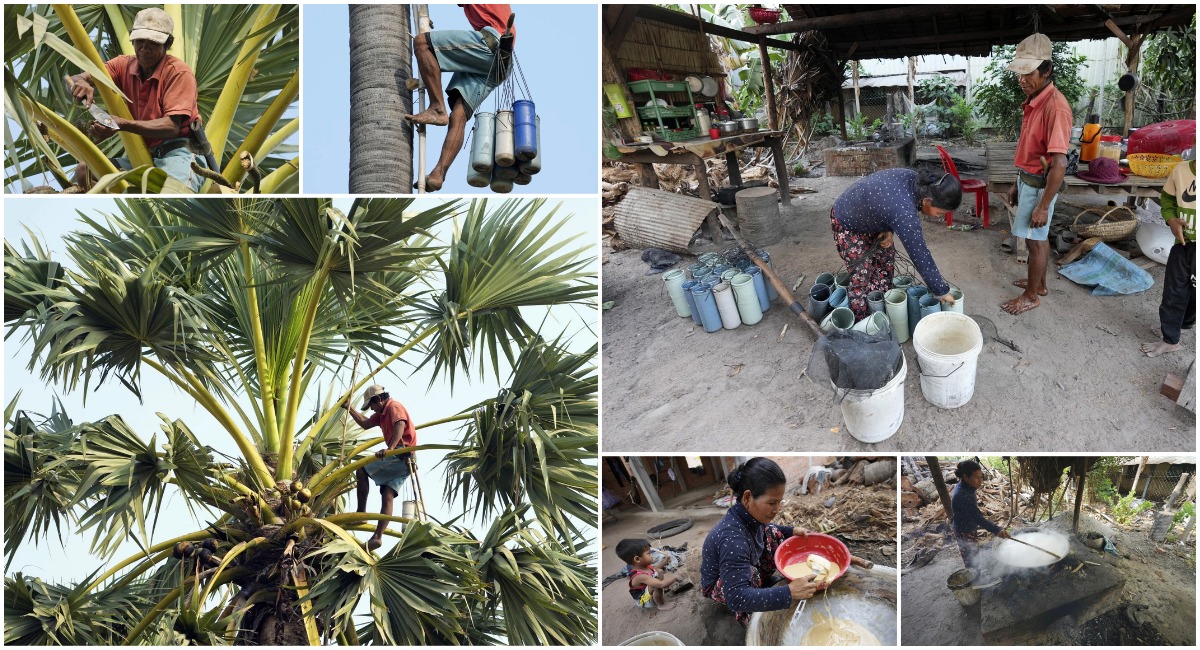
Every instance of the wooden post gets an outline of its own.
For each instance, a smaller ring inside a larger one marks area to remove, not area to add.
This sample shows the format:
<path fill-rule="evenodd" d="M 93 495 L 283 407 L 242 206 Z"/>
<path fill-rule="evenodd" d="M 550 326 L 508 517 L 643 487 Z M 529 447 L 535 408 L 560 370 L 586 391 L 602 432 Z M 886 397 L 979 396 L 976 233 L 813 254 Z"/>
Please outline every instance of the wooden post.
<path fill-rule="evenodd" d="M 1137 484 L 1141 474 L 1148 463 L 1148 456 L 1142 456 L 1132 484 L 1128 494 L 1133 494 L 1136 492 Z"/>
<path fill-rule="evenodd" d="M 1140 61 L 1141 48 L 1145 35 L 1139 34 L 1131 37 L 1129 47 L 1129 53 L 1126 60 L 1127 66 L 1127 71 L 1131 74 L 1136 74 Z M 1125 93 L 1125 115 L 1124 122 L 1123 137 L 1128 137 L 1133 121 L 1135 106 L 1134 98 L 1137 89 L 1135 88 Z"/>
<path fill-rule="evenodd" d="M 1164 506 L 1163 510 L 1166 511 L 1173 510 L 1182 492 L 1186 486 L 1190 477 L 1189 473 L 1182 473 L 1176 486 Z"/>
<path fill-rule="evenodd" d="M 1181 543 L 1185 544 L 1189 544 L 1191 535 L 1192 534 L 1195 522 L 1195 516 L 1193 516 L 1188 518 L 1182 535 L 1180 539 Z"/>
<path fill-rule="evenodd" d="M 846 119 L 843 93 L 839 87 L 837 98 L 838 112 L 838 117 L 840 124 L 840 130 L 843 141 L 848 141 L 848 137 L 846 127 Z"/>
<path fill-rule="evenodd" d="M 650 478 L 644 466 L 644 457 L 633 456 L 629 458 L 627 465 L 646 498 L 651 511 L 658 512 L 665 510 L 665 508 L 654 483 Z"/>
<path fill-rule="evenodd" d="M 907 78 L 908 96 L 912 118 L 914 144 L 916 139 L 919 127 L 917 123 L 916 115 L 915 92 L 914 88 L 916 72 L 916 58 L 911 55 L 908 59 L 908 74 Z"/>
<path fill-rule="evenodd" d="M 688 489 L 683 475 L 679 468 L 679 465 L 676 457 L 671 457 L 671 469 L 675 476 L 675 481 L 679 484 L 680 494 L 685 493 Z"/>
<path fill-rule="evenodd" d="M 779 118 L 776 102 L 773 78 L 773 70 L 771 66 L 768 49 L 766 43 L 766 36 L 759 38 L 759 50 L 762 63 L 762 70 L 764 81 L 764 87 L 766 95 L 768 112 L 768 128 L 773 131 L 782 128 L 782 123 Z"/>
<path fill-rule="evenodd" d="M 1078 533 L 1079 527 L 1079 519 L 1084 491 L 1084 484 L 1088 467 L 1088 457 L 1083 459 L 1076 461 L 1075 472 L 1077 470 L 1075 503 L 1073 521 L 1073 532 Z"/>
<path fill-rule="evenodd" d="M 931 474 L 947 517 L 947 521 L 952 521 L 953 517 L 952 502 L 943 478 L 941 470 L 936 456 L 927 456 L 926 460 Z"/>
<path fill-rule="evenodd" d="M 855 102 L 855 112 L 856 120 L 861 113 L 860 92 L 860 70 L 859 61 L 856 60 L 852 62 L 853 64 L 853 72 L 852 77 Z"/>

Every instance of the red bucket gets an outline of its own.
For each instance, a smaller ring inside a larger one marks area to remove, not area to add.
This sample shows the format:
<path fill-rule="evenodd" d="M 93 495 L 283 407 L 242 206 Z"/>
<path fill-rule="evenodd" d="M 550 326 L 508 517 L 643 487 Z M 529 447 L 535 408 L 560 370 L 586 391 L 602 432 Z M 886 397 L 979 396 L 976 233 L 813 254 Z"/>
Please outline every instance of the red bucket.
<path fill-rule="evenodd" d="M 811 555 L 816 555 L 836 564 L 841 567 L 841 571 L 833 580 L 840 578 L 847 570 L 851 562 L 851 555 L 848 548 L 844 543 L 832 536 L 819 533 L 810 533 L 805 537 L 790 537 L 777 547 L 774 557 L 777 570 L 786 578 L 783 568 L 792 564 L 805 561 Z"/>

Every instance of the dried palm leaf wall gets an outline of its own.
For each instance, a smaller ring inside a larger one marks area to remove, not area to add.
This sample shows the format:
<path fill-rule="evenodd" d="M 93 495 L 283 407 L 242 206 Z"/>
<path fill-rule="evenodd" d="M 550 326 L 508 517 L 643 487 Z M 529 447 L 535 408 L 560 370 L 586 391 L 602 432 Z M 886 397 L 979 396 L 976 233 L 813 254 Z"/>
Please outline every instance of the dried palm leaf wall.
<path fill-rule="evenodd" d="M 617 54 L 618 64 L 623 72 L 631 68 L 643 68 L 668 72 L 678 75 L 695 74 L 722 76 L 726 73 L 721 67 L 706 35 L 698 31 L 685 29 L 659 22 L 637 18 L 625 36 Z"/>

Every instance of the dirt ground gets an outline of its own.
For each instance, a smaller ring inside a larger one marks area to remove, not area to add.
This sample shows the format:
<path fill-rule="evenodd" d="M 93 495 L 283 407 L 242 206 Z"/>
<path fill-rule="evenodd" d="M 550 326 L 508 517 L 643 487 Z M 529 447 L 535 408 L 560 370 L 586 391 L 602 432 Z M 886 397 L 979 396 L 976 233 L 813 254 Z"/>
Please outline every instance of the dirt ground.
<path fill-rule="evenodd" d="M 872 445 L 851 438 L 830 392 L 801 376 L 813 342 L 812 334 L 777 300 L 758 324 L 710 334 L 674 312 L 660 275 L 648 275 L 640 250 L 604 251 L 601 300 L 615 305 L 603 313 L 604 451 L 718 451 L 728 449 L 729 437 L 708 434 L 716 423 L 736 422 L 739 451 L 943 451 L 969 449 L 1019 449 L 1027 451 L 1195 451 L 1195 415 L 1158 394 L 1166 373 L 1185 375 L 1196 350 L 1195 329 L 1183 332 L 1183 351 L 1150 360 L 1138 350 L 1142 342 L 1159 340 L 1157 317 L 1164 267 L 1155 263 L 1149 270 L 1156 283 L 1150 290 L 1130 296 L 1100 297 L 1058 275 L 1052 258 L 1048 274 L 1049 294 L 1036 309 L 1016 317 L 1001 311 L 1000 304 L 1020 292 L 1009 282 L 1025 277 L 1026 267 L 998 248 L 1008 235 L 1007 211 L 993 199 L 991 228 L 966 232 L 947 230 L 941 222 L 924 223 L 925 238 L 943 275 L 965 292 L 965 312 L 979 322 L 986 341 L 978 362 L 974 398 L 956 410 L 940 410 L 923 399 L 912 341 L 903 344 L 908 366 L 904 423 L 893 437 Z M 777 271 L 789 288 L 802 273 L 806 278 L 796 295 L 805 297 L 818 273 L 842 268 L 827 222 L 831 204 L 856 178 L 828 177 L 792 181 L 818 192 L 796 196 L 784 214 L 784 240 L 767 248 Z M 729 248 L 731 241 L 694 247 L 695 254 Z M 1004 346 L 994 338 L 1010 340 L 1020 351 Z M 686 255 L 680 267 L 695 260 Z"/>
<path fill-rule="evenodd" d="M 686 542 L 688 550 L 678 574 L 695 584 L 691 590 L 667 598 L 676 602 L 675 608 L 667 611 L 647 610 L 634 607 L 627 590 L 627 579 L 621 578 L 604 587 L 601 594 L 601 632 L 603 646 L 616 645 L 636 635 L 651 631 L 669 632 L 687 645 L 745 645 L 745 631 L 725 608 L 700 594 L 700 566 L 703 543 L 708 533 L 727 510 L 704 504 L 700 507 L 675 509 L 660 513 L 638 510 L 621 511 L 616 521 L 602 523 L 601 576 L 609 576 L 619 572 L 626 564 L 615 555 L 616 544 L 624 538 L 648 538 L 645 531 L 656 525 L 684 517 L 693 519 L 694 525 L 686 531 L 655 543 L 679 548 Z M 793 484 L 778 523 L 799 525 L 816 530 L 819 526 L 819 518 L 801 515 L 789 521 L 785 517 L 791 513 L 819 513 L 827 499 L 835 496 L 835 505 L 890 500 L 894 507 L 895 491 L 892 483 L 869 487 L 857 486 L 839 486 L 806 496 L 794 494 Z M 876 537 L 875 533 L 857 535 L 851 529 L 844 537 L 841 530 L 833 533 L 845 541 L 853 554 L 883 565 L 895 566 L 895 542 L 854 541 L 853 536 Z M 893 515 L 891 522 L 893 540 L 895 520 Z"/>
<path fill-rule="evenodd" d="M 1078 627 L 1066 619 L 1048 628 L 1038 644 L 1057 645 L 1195 645 L 1196 617 L 1196 586 L 1195 547 L 1176 544 L 1155 544 L 1143 530 L 1126 530 L 1118 534 L 1115 541 L 1120 557 L 1100 556 L 1094 558 L 1115 568 L 1126 580 L 1119 605 L 1107 614 Z M 982 645 L 980 606 L 962 607 L 946 587 L 947 576 L 964 566 L 957 548 L 951 540 L 928 565 L 903 574 L 901 580 L 902 615 L 901 620 L 901 641 L 903 645 L 948 645 L 961 646 Z M 1140 627 L 1131 626 L 1123 612 L 1128 604 L 1147 605 L 1149 621 Z M 1081 530 L 1095 523 L 1085 514 L 1081 520 Z"/>

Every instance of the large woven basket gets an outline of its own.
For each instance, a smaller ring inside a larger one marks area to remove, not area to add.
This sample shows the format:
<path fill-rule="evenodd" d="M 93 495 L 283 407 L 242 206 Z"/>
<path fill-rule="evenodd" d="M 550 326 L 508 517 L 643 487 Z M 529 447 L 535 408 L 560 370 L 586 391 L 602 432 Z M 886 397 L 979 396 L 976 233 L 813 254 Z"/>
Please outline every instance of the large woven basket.
<path fill-rule="evenodd" d="M 1133 235 L 1137 228 L 1138 222 L 1135 214 L 1127 206 L 1120 206 L 1084 207 L 1068 228 L 1084 238 L 1099 238 L 1103 241 L 1112 242 L 1123 240 Z"/>
<path fill-rule="evenodd" d="M 1130 169 L 1134 174 L 1149 178 L 1165 178 L 1170 174 L 1175 165 L 1183 160 L 1180 156 L 1166 154 L 1144 153 L 1128 154 L 1127 158 Z"/>

